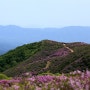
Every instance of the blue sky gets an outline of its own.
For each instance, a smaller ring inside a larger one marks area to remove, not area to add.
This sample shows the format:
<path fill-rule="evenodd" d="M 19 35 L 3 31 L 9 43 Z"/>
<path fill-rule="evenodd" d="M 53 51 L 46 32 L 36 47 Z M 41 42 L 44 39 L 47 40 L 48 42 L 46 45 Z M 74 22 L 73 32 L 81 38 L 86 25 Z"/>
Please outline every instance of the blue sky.
<path fill-rule="evenodd" d="M 39 28 L 52 27 L 57 27 L 74 26 L 90 26 L 90 0 L 0 0 L 0 25 L 17 25 L 23 27 L 30 27 L 34 28 L 39 27 Z"/>

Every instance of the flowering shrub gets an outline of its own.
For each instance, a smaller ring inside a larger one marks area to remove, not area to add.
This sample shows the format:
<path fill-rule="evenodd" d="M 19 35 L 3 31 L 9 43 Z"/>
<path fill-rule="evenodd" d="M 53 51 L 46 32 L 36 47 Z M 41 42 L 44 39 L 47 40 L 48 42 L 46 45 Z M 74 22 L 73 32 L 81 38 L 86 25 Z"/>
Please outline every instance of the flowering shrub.
<path fill-rule="evenodd" d="M 90 71 L 87 70 L 86 72 L 82 72 L 78 70 L 77 71 L 71 72 L 70 71 L 69 75 L 65 74 L 61 74 L 57 76 L 55 75 L 46 75 L 36 76 L 28 77 L 30 76 L 26 77 L 17 77 L 11 80 L 0 80 L 0 90 L 90 90 Z"/>

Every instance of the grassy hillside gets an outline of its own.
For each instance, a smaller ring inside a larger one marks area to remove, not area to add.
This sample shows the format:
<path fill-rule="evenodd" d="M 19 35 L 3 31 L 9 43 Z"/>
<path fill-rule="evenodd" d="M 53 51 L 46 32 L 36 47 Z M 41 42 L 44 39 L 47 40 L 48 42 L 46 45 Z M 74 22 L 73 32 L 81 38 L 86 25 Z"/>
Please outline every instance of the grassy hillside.
<path fill-rule="evenodd" d="M 43 41 L 37 42 L 25 45 L 15 48 L 17 49 L 12 50 L 5 54 L 1 56 L 0 57 L 0 72 L 2 72 L 14 66 L 15 66 L 21 62 L 22 62 L 28 59 L 29 58 L 33 58 L 33 55 L 35 55 L 38 59 L 43 57 L 44 58 L 52 53 L 52 51 L 53 51 L 63 46 L 56 42 L 54 44 L 53 41 L 48 42 L 50 41 L 46 40 Z M 40 50 L 41 54 L 39 56 L 39 52 Z M 29 61 L 32 62 L 32 59 Z M 35 57 L 34 59 L 36 60 Z M 48 48 L 49 47 L 51 48 Z"/>
<path fill-rule="evenodd" d="M 33 43 L 21 46 L 22 47 L 17 47 L 16 49 L 12 50 L 5 54 L 1 56 L 0 57 L 0 72 L 2 72 L 8 69 L 9 68 L 13 67 L 14 66 L 27 59 L 32 56 L 41 49 L 41 42 L 37 43 L 38 42 L 34 43 Z"/>
<path fill-rule="evenodd" d="M 90 69 L 90 45 L 83 43 L 78 42 L 76 43 L 61 43 L 53 41 L 48 40 L 44 40 L 42 41 L 25 45 L 22 46 L 17 48 L 16 49 L 11 51 L 6 54 L 1 56 L 0 59 L 0 71 L 9 76 L 14 76 L 19 75 L 26 72 L 36 72 L 38 74 L 46 72 L 57 73 L 61 72 L 59 73 L 65 72 L 65 73 L 76 70 L 78 69 L 82 71 L 83 70 Z"/>

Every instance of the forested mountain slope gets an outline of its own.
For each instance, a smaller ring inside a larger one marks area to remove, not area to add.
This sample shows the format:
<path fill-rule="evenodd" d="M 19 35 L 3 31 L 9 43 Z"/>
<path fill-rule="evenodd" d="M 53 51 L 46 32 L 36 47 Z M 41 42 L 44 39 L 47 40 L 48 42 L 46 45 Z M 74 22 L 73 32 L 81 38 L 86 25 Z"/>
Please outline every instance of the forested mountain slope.
<path fill-rule="evenodd" d="M 43 41 L 33 43 L 24 45 L 16 48 L 17 49 L 12 50 L 5 54 L 1 56 L 0 57 L 0 72 L 1 72 L 8 75 L 9 76 L 14 76 L 19 75 L 26 72 L 36 72 L 38 74 L 46 72 L 56 73 L 60 73 L 65 72 L 65 73 L 79 69 L 79 70 L 83 70 L 90 69 L 90 46 L 89 44 L 81 43 L 83 42 L 67 43 L 59 42 L 47 40 L 43 40 Z"/>

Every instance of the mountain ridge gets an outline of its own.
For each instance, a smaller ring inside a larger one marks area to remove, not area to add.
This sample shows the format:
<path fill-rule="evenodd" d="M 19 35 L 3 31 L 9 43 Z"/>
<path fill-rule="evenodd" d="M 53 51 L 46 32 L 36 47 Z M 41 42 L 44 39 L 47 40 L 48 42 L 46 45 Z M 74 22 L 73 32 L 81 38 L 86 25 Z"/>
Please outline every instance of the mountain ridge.
<path fill-rule="evenodd" d="M 32 72 L 34 71 L 38 73 L 38 74 L 46 72 L 57 73 L 68 72 L 73 71 L 78 69 L 81 70 L 90 69 L 90 62 L 89 64 L 90 56 L 90 44 L 86 44 L 81 42 L 69 43 L 59 42 L 48 40 L 44 40 L 42 41 L 33 43 L 24 45 L 16 48 L 15 50 L 10 51 L 7 53 L 1 56 L 0 57 L 0 72 L 1 72 L 9 76 L 14 76 L 19 75 L 26 72 Z"/>

